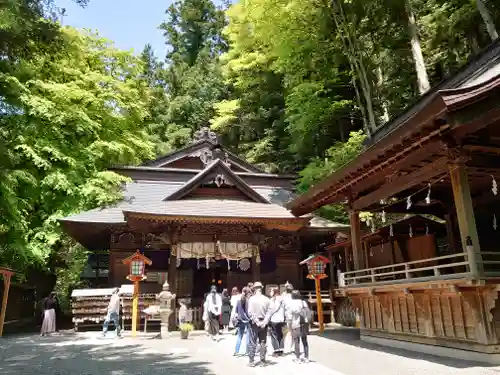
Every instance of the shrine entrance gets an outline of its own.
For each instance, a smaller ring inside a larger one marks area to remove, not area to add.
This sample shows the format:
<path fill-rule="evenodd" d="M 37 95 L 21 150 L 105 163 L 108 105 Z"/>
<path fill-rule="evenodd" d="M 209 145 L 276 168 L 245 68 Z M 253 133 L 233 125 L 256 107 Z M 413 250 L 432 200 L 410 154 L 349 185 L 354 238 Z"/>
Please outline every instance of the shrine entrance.
<path fill-rule="evenodd" d="M 224 267 L 218 264 L 214 264 L 211 268 L 207 269 L 206 268 L 202 268 L 198 270 L 194 270 L 193 285 L 193 298 L 197 299 L 199 298 L 203 298 L 205 294 L 209 292 L 211 285 L 215 285 L 219 294 L 225 288 L 229 289 L 232 287 L 227 285 L 227 267 Z"/>

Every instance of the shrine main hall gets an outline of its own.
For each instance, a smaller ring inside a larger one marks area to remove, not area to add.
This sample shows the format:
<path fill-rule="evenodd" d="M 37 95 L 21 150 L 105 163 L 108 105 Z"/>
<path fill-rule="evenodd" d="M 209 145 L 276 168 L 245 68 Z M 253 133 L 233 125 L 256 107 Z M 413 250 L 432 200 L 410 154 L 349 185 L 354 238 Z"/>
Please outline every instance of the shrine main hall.
<path fill-rule="evenodd" d="M 307 271 L 298 264 L 304 258 L 340 237 L 345 236 L 348 226 L 331 222 L 315 216 L 295 216 L 283 206 L 294 198 L 294 182 L 298 176 L 267 173 L 227 150 L 219 142 L 217 135 L 205 127 L 195 133 L 191 144 L 184 148 L 138 166 L 115 167 L 110 170 L 131 179 L 125 184 L 123 199 L 111 207 L 98 208 L 61 219 L 63 229 L 92 253 L 83 275 L 90 287 L 114 287 L 127 283 L 128 268 L 122 261 L 138 249 L 153 262 L 146 270 L 147 278 L 141 285 L 141 293 L 155 293 L 161 291 L 161 285 L 166 279 L 179 298 L 190 298 L 195 302 L 207 292 L 211 284 L 216 284 L 220 289 L 245 286 L 250 281 L 259 280 L 266 285 L 279 285 L 289 281 L 299 288 L 313 288 L 305 277 Z"/>

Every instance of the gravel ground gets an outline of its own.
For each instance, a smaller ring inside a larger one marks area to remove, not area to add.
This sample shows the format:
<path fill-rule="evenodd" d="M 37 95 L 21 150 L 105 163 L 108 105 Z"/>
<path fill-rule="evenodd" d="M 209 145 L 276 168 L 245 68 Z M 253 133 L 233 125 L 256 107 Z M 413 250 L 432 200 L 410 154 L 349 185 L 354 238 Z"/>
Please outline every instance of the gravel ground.
<path fill-rule="evenodd" d="M 500 375 L 500 366 L 494 367 L 482 364 L 446 359 L 373 345 L 363 344 L 356 336 L 355 331 L 345 330 L 335 330 L 322 337 L 312 334 L 309 338 L 312 363 L 296 365 L 287 357 L 275 360 L 267 367 L 246 368 L 247 358 L 236 358 L 231 356 L 233 350 L 234 336 L 224 334 L 220 342 L 214 343 L 202 335 L 193 335 L 187 340 L 182 340 L 175 334 L 167 340 L 154 339 L 154 334 L 141 335 L 134 339 L 126 336 L 122 339 L 115 339 L 111 333 L 105 338 L 101 338 L 98 332 L 80 333 L 66 332 L 50 337 L 42 337 L 31 335 L 23 335 L 0 338 L 0 375 L 147 375 L 151 374 L 186 375 L 302 375 L 384 375 L 428 374 L 433 375 Z"/>

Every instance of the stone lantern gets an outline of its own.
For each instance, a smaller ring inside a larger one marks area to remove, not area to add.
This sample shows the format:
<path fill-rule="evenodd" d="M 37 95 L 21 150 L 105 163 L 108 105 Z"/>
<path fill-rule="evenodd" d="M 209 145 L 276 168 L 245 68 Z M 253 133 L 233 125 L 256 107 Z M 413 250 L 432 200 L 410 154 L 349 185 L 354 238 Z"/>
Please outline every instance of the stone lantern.
<path fill-rule="evenodd" d="M 156 297 L 160 304 L 159 308 L 159 312 L 161 320 L 161 338 L 165 339 L 169 337 L 169 320 L 171 313 L 172 315 L 173 310 L 172 306 L 175 301 L 176 295 L 170 292 L 167 280 L 163 285 L 162 292 L 157 295 Z"/>

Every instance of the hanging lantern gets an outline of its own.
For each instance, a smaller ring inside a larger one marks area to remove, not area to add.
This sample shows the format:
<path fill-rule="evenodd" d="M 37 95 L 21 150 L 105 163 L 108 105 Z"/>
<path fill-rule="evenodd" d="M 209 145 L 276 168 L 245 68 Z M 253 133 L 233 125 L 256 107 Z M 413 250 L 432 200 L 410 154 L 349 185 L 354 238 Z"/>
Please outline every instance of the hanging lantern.
<path fill-rule="evenodd" d="M 151 265 L 152 261 L 146 257 L 137 250 L 135 254 L 123 260 L 123 263 L 129 266 L 129 275 L 127 278 L 132 281 L 138 281 L 142 280 L 146 278 L 145 273 L 145 265 Z"/>
<path fill-rule="evenodd" d="M 326 264 L 330 263 L 329 259 L 321 255 L 317 255 L 313 254 L 298 264 L 302 265 L 305 264 L 308 268 L 309 274 L 307 277 L 311 279 L 320 279 L 328 277 L 325 273 Z"/>

